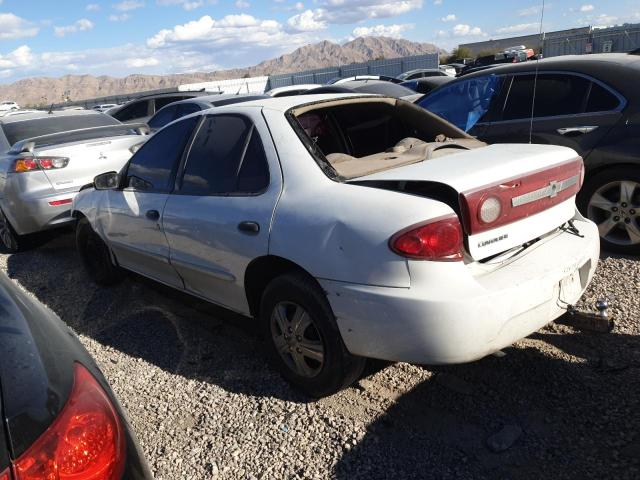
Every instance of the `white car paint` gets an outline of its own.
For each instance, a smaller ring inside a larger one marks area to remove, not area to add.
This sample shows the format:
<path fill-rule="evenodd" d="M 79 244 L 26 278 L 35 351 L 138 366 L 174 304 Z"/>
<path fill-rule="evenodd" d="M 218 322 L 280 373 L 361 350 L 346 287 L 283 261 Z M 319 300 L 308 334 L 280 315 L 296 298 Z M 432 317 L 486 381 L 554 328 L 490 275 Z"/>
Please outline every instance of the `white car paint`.
<path fill-rule="evenodd" d="M 318 166 L 285 117 L 289 109 L 321 101 L 365 101 L 356 95 L 319 95 L 302 97 L 283 97 L 221 107 L 203 114 L 233 113 L 249 116 L 259 128 L 273 180 L 266 195 L 233 201 L 231 197 L 205 197 L 198 200 L 202 212 L 194 213 L 195 204 L 171 206 L 172 195 L 160 196 L 155 207 L 169 209 L 158 224 L 137 220 L 130 212 L 127 226 L 109 225 L 116 220 L 115 196 L 123 192 L 84 190 L 74 200 L 73 211 L 86 216 L 96 232 L 112 247 L 117 260 L 128 268 L 247 315 L 252 315 L 244 290 L 245 269 L 257 256 L 270 255 L 290 260 L 315 278 L 325 290 L 345 345 L 351 353 L 369 357 L 423 363 L 453 363 L 473 360 L 505 347 L 558 317 L 566 304 L 575 302 L 585 289 L 595 270 L 599 252 L 598 229 L 575 210 L 575 196 L 553 208 L 503 227 L 520 243 L 541 238 L 530 248 L 502 247 L 507 253 L 482 263 L 473 258 L 479 253 L 472 250 L 463 262 L 414 261 L 391 252 L 387 242 L 396 232 L 426 220 L 457 214 L 452 207 L 436 199 L 331 180 Z M 551 146 L 525 145 L 496 145 L 434 159 L 357 179 L 435 180 L 462 192 L 576 158 L 573 150 Z M 145 249 L 145 235 L 153 231 L 162 240 L 162 228 L 180 251 L 168 253 L 169 248 L 154 251 L 154 261 L 142 261 L 132 248 L 127 254 L 114 245 L 113 238 L 136 234 L 137 249 Z M 262 228 L 253 245 L 235 230 L 238 219 L 249 218 L 260 214 Z M 124 192 L 139 212 L 146 210 L 137 192 Z M 580 235 L 557 228 L 572 220 Z M 391 100 L 368 97 L 367 102 Z M 486 258 L 497 252 L 485 251 Z"/>
<path fill-rule="evenodd" d="M 282 96 L 293 95 L 289 92 L 296 92 L 305 91 L 321 87 L 323 86 L 320 84 L 300 84 L 296 85 L 292 85 L 274 88 L 269 90 L 264 93 L 272 97 L 278 97 Z"/>

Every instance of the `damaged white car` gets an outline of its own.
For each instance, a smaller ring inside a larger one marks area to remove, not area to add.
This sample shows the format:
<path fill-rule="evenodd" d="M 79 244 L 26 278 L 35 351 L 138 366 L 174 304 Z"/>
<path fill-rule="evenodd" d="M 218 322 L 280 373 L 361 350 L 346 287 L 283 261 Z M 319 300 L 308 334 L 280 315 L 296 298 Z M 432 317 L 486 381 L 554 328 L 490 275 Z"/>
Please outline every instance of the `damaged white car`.
<path fill-rule="evenodd" d="M 575 197 L 583 178 L 583 162 L 571 148 L 543 145 L 485 145 L 426 111 L 401 100 L 383 97 L 347 95 L 319 95 L 265 99 L 200 112 L 165 126 L 134 155 L 125 170 L 96 176 L 94 188 L 81 191 L 74 201 L 78 249 L 90 274 L 101 284 L 117 281 L 125 268 L 259 320 L 270 354 L 286 379 L 314 397 L 330 394 L 352 383 L 361 373 L 366 357 L 428 364 L 470 362 L 510 345 L 560 316 L 568 305 L 577 302 L 593 275 L 599 254 L 598 229 L 575 210 Z"/>

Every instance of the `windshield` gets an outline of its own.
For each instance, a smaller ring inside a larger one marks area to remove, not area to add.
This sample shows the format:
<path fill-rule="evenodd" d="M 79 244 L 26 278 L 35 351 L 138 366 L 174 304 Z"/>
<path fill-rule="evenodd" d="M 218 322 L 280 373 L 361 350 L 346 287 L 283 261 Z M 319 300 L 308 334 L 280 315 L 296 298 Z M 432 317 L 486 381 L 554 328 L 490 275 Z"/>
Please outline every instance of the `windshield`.
<path fill-rule="evenodd" d="M 120 125 L 120 123 L 112 117 L 103 114 L 56 116 L 55 114 L 47 117 L 13 122 L 2 125 L 2 128 L 10 145 L 25 139 L 51 134 L 94 127 Z"/>
<path fill-rule="evenodd" d="M 494 74 L 480 77 L 462 80 L 438 89 L 418 102 L 420 106 L 445 119 L 459 128 L 467 132 L 486 116 L 494 99 L 500 94 L 501 80 Z"/>

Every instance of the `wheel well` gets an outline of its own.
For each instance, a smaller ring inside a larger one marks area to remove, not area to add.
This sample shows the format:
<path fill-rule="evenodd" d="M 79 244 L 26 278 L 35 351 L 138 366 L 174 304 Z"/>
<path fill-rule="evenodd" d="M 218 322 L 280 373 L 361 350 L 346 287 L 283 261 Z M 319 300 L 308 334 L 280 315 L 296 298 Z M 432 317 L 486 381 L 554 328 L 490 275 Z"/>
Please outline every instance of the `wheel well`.
<path fill-rule="evenodd" d="M 73 212 L 72 210 L 72 218 L 74 218 L 80 220 L 81 218 L 85 218 L 85 215 L 79 211 L 78 210 L 74 210 Z"/>
<path fill-rule="evenodd" d="M 631 163 L 615 163 L 609 164 L 601 165 L 593 169 L 588 171 L 587 175 L 589 177 L 597 175 L 604 171 L 608 171 L 614 168 L 623 168 L 638 169 L 640 165 Z"/>
<path fill-rule="evenodd" d="M 259 313 L 262 294 L 269 283 L 277 277 L 287 273 L 296 272 L 300 272 L 306 275 L 315 281 L 315 278 L 307 271 L 295 263 L 284 258 L 272 255 L 268 255 L 253 260 L 246 269 L 244 280 L 245 290 L 251 314 L 256 319 Z"/>

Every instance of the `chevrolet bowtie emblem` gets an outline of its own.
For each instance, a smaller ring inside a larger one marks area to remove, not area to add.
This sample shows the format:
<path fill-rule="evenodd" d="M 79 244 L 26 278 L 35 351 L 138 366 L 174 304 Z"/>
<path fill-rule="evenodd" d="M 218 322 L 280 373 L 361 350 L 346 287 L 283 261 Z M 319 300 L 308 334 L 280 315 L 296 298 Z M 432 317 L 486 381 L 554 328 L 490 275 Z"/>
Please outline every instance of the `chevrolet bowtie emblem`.
<path fill-rule="evenodd" d="M 563 191 L 578 183 L 579 179 L 578 174 L 567 179 L 560 181 L 552 181 L 546 186 L 528 193 L 512 198 L 512 206 L 515 207 L 523 205 L 545 198 L 553 198 Z"/>

